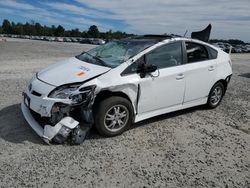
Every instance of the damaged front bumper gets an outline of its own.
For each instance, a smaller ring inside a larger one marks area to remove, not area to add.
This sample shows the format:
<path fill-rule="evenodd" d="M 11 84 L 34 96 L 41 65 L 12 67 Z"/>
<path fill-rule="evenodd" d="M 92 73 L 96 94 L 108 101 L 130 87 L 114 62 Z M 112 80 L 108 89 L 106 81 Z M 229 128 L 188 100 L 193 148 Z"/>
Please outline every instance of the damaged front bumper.
<path fill-rule="evenodd" d="M 35 132 L 47 143 L 60 143 L 69 142 L 69 140 L 71 144 L 79 144 L 83 142 L 87 134 L 91 127 L 92 115 L 92 111 L 88 109 L 88 104 L 92 101 L 91 97 L 87 99 L 83 102 L 78 104 L 74 104 L 68 99 L 62 99 L 50 98 L 44 93 L 48 93 L 55 88 L 36 79 L 32 81 L 34 83 L 32 87 L 27 87 L 23 95 L 23 100 L 21 104 L 21 108 L 23 115 L 28 123 Z M 86 123 L 80 127 L 81 120 Z M 81 118 L 73 115 L 79 113 Z"/>
<path fill-rule="evenodd" d="M 44 131 L 41 125 L 36 121 L 32 115 L 30 109 L 24 104 L 24 100 L 21 104 L 21 109 L 24 117 L 33 130 L 34 130 L 42 139 L 44 135 Z"/>
<path fill-rule="evenodd" d="M 30 109 L 26 106 L 24 102 L 22 102 L 21 105 L 21 109 L 24 116 L 26 120 L 34 131 L 48 144 L 49 144 L 53 141 L 60 144 L 64 142 L 68 139 L 69 135 L 71 135 L 71 143 L 76 144 L 80 144 L 84 139 L 88 130 L 86 128 L 85 131 L 81 130 L 79 126 L 79 122 L 75 120 L 71 117 L 65 117 L 54 126 L 46 125 L 45 124 L 44 128 L 38 123 L 32 115 Z"/>

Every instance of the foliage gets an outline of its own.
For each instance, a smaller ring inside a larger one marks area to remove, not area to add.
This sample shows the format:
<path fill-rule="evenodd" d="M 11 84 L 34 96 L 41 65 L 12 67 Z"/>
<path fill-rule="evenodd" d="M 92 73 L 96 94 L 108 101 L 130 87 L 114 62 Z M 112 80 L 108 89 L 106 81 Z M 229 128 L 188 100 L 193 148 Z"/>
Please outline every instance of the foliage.
<path fill-rule="evenodd" d="M 97 26 L 96 25 L 92 25 L 92 27 L 91 25 L 87 33 L 89 37 L 94 38 L 99 38 L 100 37 L 100 33 Z"/>
<path fill-rule="evenodd" d="M 12 26 L 8 20 L 6 19 L 4 20 L 3 21 L 2 28 L 2 32 L 5 33 L 11 33 L 12 31 Z"/>
<path fill-rule="evenodd" d="M 88 38 L 86 37 L 95 38 L 101 38 L 109 40 L 112 39 L 119 39 L 129 37 L 134 35 L 132 34 L 128 34 L 124 32 L 117 31 L 113 33 L 111 29 L 107 32 L 100 32 L 97 26 L 93 25 L 89 27 L 88 31 L 82 31 L 82 32 L 77 28 L 69 30 L 65 30 L 64 26 L 58 25 L 57 27 L 54 25 L 50 26 L 50 27 L 45 25 L 43 26 L 39 23 L 33 22 L 35 21 L 26 22 L 25 24 L 21 23 L 17 23 L 11 22 L 6 19 L 4 19 L 2 25 L 1 27 L 0 25 L 0 33 L 9 34 L 21 35 L 42 36 L 46 36 L 67 37 L 81 37 Z"/>
<path fill-rule="evenodd" d="M 216 43 L 219 42 L 228 43 L 232 45 L 244 44 L 243 45 L 245 44 L 243 41 L 236 39 L 223 40 L 221 39 L 212 39 L 208 42 L 212 43 Z"/>

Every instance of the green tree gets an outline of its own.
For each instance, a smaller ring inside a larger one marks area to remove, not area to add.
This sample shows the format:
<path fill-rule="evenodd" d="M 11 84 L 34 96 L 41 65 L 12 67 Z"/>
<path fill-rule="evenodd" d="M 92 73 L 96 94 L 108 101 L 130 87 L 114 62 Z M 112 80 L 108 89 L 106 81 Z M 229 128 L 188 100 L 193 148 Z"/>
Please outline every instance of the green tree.
<path fill-rule="evenodd" d="M 72 29 L 69 33 L 70 36 L 73 37 L 80 37 L 81 35 L 81 33 L 77 27 L 76 29 Z"/>
<path fill-rule="evenodd" d="M 65 29 L 60 25 L 55 29 L 55 36 L 64 36 Z"/>
<path fill-rule="evenodd" d="M 110 30 L 106 32 L 104 36 L 105 39 L 110 40 L 114 37 L 113 36 L 112 30 Z"/>
<path fill-rule="evenodd" d="M 28 22 L 26 22 L 23 27 L 24 29 L 24 35 L 32 35 L 32 31 L 31 26 Z"/>
<path fill-rule="evenodd" d="M 88 37 L 87 31 L 83 31 L 81 34 L 81 37 L 86 38 Z"/>
<path fill-rule="evenodd" d="M 56 29 L 55 25 L 52 25 L 50 29 L 49 27 L 49 30 L 50 36 L 55 36 L 55 33 Z"/>
<path fill-rule="evenodd" d="M 17 23 L 17 25 L 16 23 L 12 29 L 12 33 L 14 34 L 23 35 L 24 31 L 23 33 L 23 24 L 19 23 Z"/>
<path fill-rule="evenodd" d="M 6 34 L 10 34 L 12 29 L 11 26 L 10 22 L 6 19 L 4 19 L 2 25 L 2 32 Z"/>
<path fill-rule="evenodd" d="M 95 25 L 93 25 L 89 27 L 89 29 L 87 33 L 89 37 L 95 38 L 99 38 L 100 34 L 100 33 L 97 26 Z"/>
<path fill-rule="evenodd" d="M 36 35 L 40 36 L 43 35 L 44 31 L 43 32 L 43 27 L 39 24 L 41 23 L 35 23 L 35 27 L 34 25 L 36 31 Z"/>
<path fill-rule="evenodd" d="M 244 41 L 243 41 L 236 39 L 230 39 L 229 38 L 228 43 L 233 44 L 242 44 L 240 45 L 244 44 L 243 45 L 245 44 Z"/>
<path fill-rule="evenodd" d="M 10 34 L 27 35 L 35 35 L 42 36 L 40 35 L 49 36 L 58 36 L 77 37 L 81 37 L 88 38 L 86 37 L 97 38 L 101 38 L 109 40 L 116 39 L 127 38 L 125 37 L 134 36 L 131 34 L 126 34 L 128 33 L 118 31 L 114 32 L 110 30 L 106 32 L 99 32 L 98 27 L 95 25 L 90 26 L 88 30 L 87 31 L 83 31 L 81 32 L 78 28 L 69 30 L 65 30 L 61 25 L 57 26 L 53 25 L 51 27 L 44 25 L 43 27 L 40 23 L 36 23 L 36 22 L 32 20 L 29 22 L 24 23 L 26 24 L 20 23 L 10 22 L 6 19 L 2 22 L 2 27 L 0 24 L 0 33 Z M 232 43 L 242 43 L 242 41 L 234 40 L 229 41 Z"/>

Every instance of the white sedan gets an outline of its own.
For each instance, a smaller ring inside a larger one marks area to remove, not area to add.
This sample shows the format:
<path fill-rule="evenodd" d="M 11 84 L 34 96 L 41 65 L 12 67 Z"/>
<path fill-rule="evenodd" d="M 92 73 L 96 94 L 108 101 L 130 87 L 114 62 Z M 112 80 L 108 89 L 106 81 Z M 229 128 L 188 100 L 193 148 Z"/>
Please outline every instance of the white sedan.
<path fill-rule="evenodd" d="M 94 124 L 100 134 L 107 136 L 119 135 L 129 128 L 131 124 L 137 122 L 166 113 L 204 104 L 211 108 L 218 107 L 225 93 L 232 74 L 231 60 L 228 54 L 209 44 L 198 40 L 162 35 L 145 35 L 145 36 L 130 38 L 112 42 L 102 45 L 69 59 L 50 66 L 34 75 L 23 94 L 24 98 L 21 106 L 23 114 L 27 121 L 36 132 L 40 136 L 48 143 L 53 142 L 62 143 L 69 140 L 73 143 L 81 143 L 90 127 Z"/>

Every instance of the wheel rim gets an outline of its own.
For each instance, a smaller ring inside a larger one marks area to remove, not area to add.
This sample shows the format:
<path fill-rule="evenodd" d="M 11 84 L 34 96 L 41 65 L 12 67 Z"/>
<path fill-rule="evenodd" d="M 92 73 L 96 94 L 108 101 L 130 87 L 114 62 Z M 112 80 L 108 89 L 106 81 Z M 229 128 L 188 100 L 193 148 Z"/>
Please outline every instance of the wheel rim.
<path fill-rule="evenodd" d="M 217 105 L 220 101 L 222 97 L 223 91 L 222 93 L 222 88 L 220 86 L 216 86 L 218 87 L 215 87 L 211 95 L 211 97 L 210 101 L 213 106 Z"/>
<path fill-rule="evenodd" d="M 123 105 L 114 105 L 116 106 L 112 106 L 106 113 L 104 119 L 104 124 L 106 129 L 112 132 L 116 132 L 122 129 L 127 124 L 129 116 L 129 112 L 127 108 Z"/>

